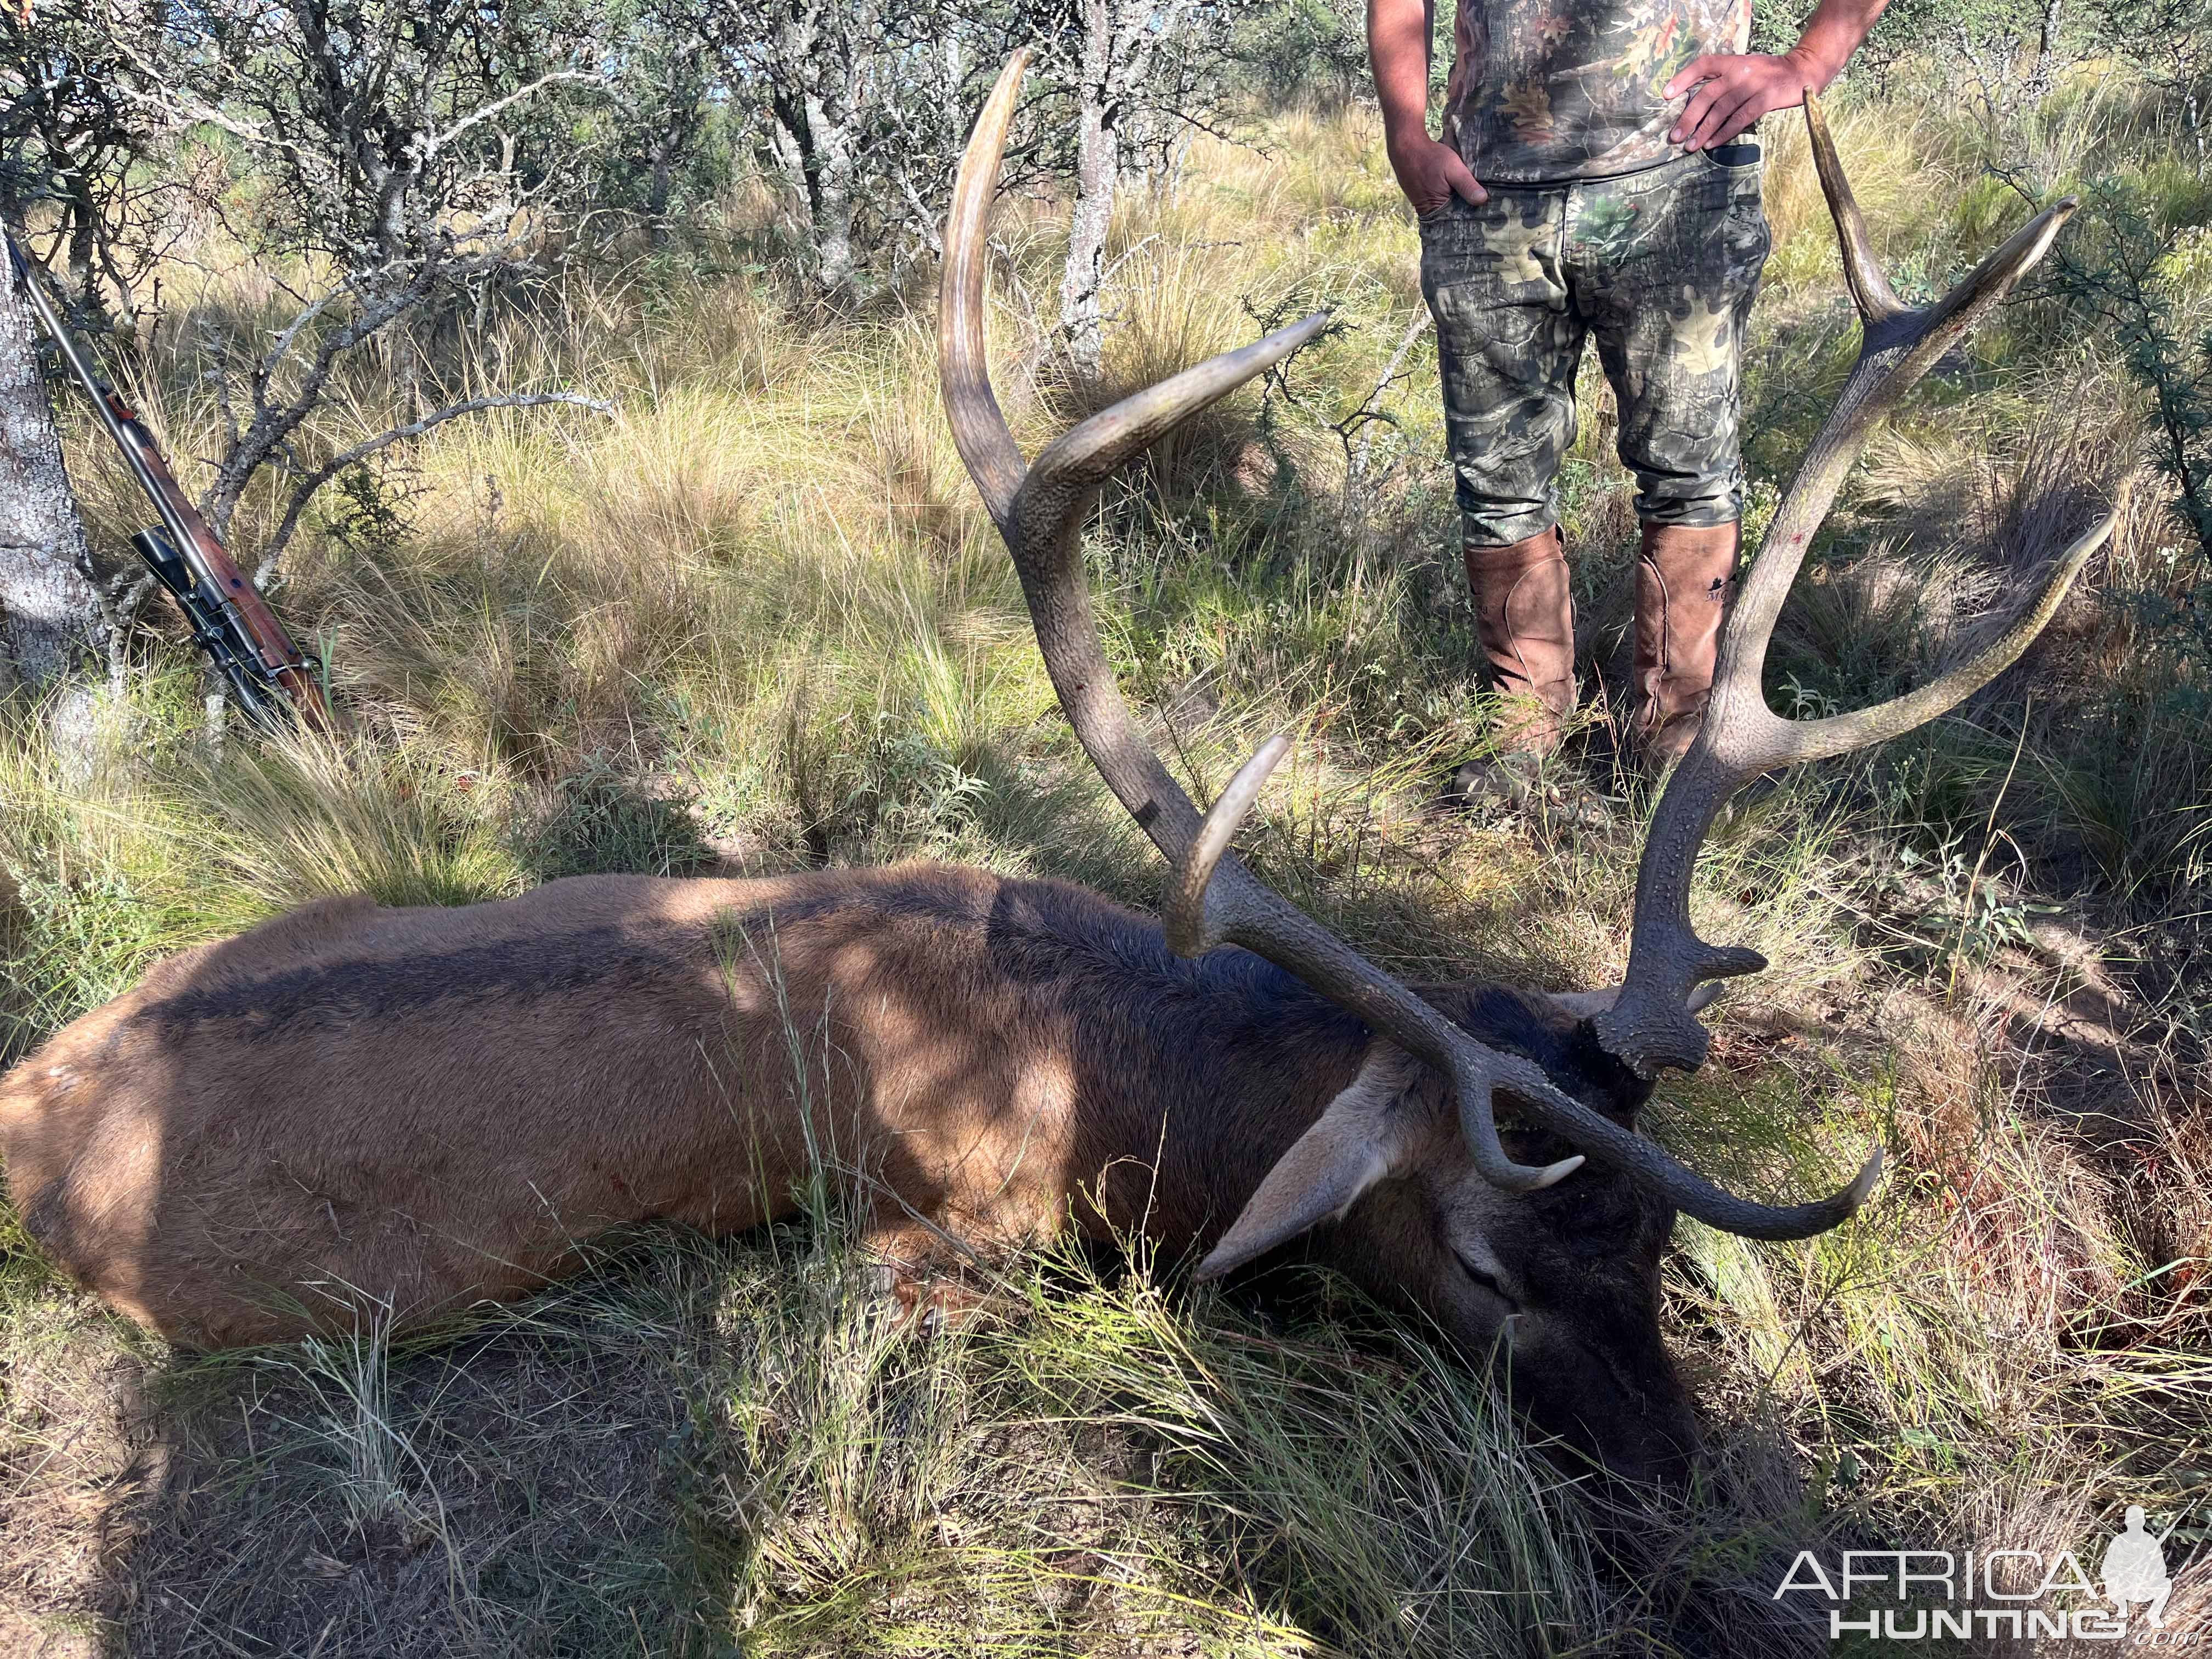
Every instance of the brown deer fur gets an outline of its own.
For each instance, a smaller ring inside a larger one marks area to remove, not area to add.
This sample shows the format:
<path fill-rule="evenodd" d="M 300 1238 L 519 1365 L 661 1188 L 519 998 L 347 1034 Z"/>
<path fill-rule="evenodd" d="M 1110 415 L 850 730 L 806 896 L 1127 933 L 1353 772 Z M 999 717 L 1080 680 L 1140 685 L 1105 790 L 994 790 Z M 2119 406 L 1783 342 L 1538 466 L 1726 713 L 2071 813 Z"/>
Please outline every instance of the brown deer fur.
<path fill-rule="evenodd" d="M 376 1320 L 400 1327 L 544 1283 L 605 1228 L 655 1217 L 726 1234 L 793 1211 L 814 1158 L 870 1195 L 872 1246 L 909 1264 L 939 1254 L 939 1233 L 971 1244 L 1015 1243 L 1073 1224 L 1101 1237 L 1145 1231 L 1171 1261 L 1212 1243 L 1337 1097 L 1363 1097 L 1393 1126 L 1345 1193 L 1349 1212 L 1317 1235 L 1325 1253 L 1381 1295 L 1420 1306 L 1478 1357 L 1510 1328 L 1522 1393 L 1625 1474 L 1669 1463 L 1690 1433 L 1656 1328 L 1656 1261 L 1673 1216 L 1622 1178 L 1592 1170 L 1559 1189 L 1501 1194 L 1473 1171 L 1444 1085 L 1291 975 L 1237 949 L 1178 958 L 1152 921 L 1077 886 L 916 864 L 740 882 L 586 876 L 473 908 L 387 909 L 361 897 L 331 899 L 160 963 L 137 989 L 74 1023 L 0 1080 L 0 1149 L 25 1224 L 61 1264 L 114 1305 L 189 1346 L 268 1342 Z M 1541 1061 L 1564 1088 L 1626 1121 L 1647 1090 L 1589 1041 L 1589 1026 L 1546 1000 L 1464 987 L 1426 994 L 1477 1036 Z"/>

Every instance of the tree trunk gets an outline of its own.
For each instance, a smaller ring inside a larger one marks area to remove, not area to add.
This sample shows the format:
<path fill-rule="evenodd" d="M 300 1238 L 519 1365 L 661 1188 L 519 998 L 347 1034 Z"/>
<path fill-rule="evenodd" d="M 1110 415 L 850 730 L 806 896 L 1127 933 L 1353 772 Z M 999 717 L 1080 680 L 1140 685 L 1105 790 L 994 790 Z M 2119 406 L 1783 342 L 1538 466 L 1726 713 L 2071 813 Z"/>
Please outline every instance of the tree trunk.
<path fill-rule="evenodd" d="M 2039 94 L 2048 89 L 2053 68 L 2060 23 L 2063 0 L 2045 0 L 2039 32 L 2037 53 L 2031 78 L 2033 87 Z"/>
<path fill-rule="evenodd" d="M 807 119 L 815 149 L 811 212 L 817 283 L 825 298 L 842 303 L 852 298 L 859 285 L 859 270 L 854 240 L 854 227 L 857 204 L 854 185 L 858 160 L 851 123 L 852 104 L 849 98 L 833 101 L 811 91 L 806 101 Z"/>
<path fill-rule="evenodd" d="M 776 26 L 770 58 L 774 77 L 769 96 L 769 149 L 790 184 L 811 257 L 813 283 L 823 299 L 841 307 L 857 295 L 860 274 L 854 231 L 859 204 L 860 125 L 866 93 L 866 54 L 873 21 L 865 10 L 824 22 L 821 3 L 796 3 Z"/>
<path fill-rule="evenodd" d="M 0 283 L 0 690 L 10 680 L 35 693 L 58 677 L 78 669 L 100 643 L 100 611 L 96 592 L 87 574 L 87 544 L 82 520 L 63 465 L 60 445 L 33 343 L 30 313 L 16 283 Z"/>
<path fill-rule="evenodd" d="M 1060 325 L 1069 360 L 1079 374 L 1096 380 L 1103 368 L 1103 325 L 1101 301 L 1106 246 L 1119 174 L 1118 143 L 1114 125 L 1113 0 L 1081 0 L 1084 35 L 1078 88 L 1079 114 L 1076 170 L 1077 193 L 1061 289 Z"/>
<path fill-rule="evenodd" d="M 665 247 L 670 240 L 668 210 L 672 193 L 676 157 L 682 141 L 678 135 L 678 123 L 672 118 L 668 130 L 651 143 L 647 152 L 649 167 L 647 207 L 649 246 L 657 250 Z M 696 112 L 684 112 L 688 118 Z"/>

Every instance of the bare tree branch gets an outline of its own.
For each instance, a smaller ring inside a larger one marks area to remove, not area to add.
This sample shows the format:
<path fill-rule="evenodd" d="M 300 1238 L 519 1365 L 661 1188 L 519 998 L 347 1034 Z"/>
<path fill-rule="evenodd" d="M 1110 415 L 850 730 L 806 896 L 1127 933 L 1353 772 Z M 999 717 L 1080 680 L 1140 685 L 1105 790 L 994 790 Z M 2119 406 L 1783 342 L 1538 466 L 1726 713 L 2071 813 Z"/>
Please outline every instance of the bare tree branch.
<path fill-rule="evenodd" d="M 424 154 L 434 154 L 448 147 L 453 141 L 476 126 L 497 117 L 546 86 L 565 82 L 586 82 L 604 85 L 604 77 L 590 71 L 564 70 L 549 73 L 472 111 L 443 131 L 423 141 Z"/>
<path fill-rule="evenodd" d="M 501 394 L 465 400 L 384 432 L 336 455 L 307 476 L 294 490 L 277 532 L 264 550 L 258 574 L 264 586 L 273 581 L 280 573 L 281 557 L 308 502 L 315 492 L 349 467 L 394 444 L 416 437 L 445 422 L 465 416 L 496 409 L 522 409 L 562 403 L 612 417 L 616 411 L 612 404 L 575 392 L 555 392 Z"/>

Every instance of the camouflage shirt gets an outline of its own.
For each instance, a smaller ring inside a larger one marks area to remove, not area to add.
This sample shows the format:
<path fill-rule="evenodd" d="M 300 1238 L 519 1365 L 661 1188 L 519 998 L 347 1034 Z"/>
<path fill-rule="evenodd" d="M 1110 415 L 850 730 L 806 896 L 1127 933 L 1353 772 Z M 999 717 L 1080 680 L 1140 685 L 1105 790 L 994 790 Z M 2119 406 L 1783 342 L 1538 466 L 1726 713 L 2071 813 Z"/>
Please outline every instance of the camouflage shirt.
<path fill-rule="evenodd" d="M 1614 175 L 1655 165 L 1679 154 L 1665 136 L 1687 99 L 1663 100 L 1662 88 L 1679 70 L 1700 54 L 1743 52 L 1748 42 L 1751 0 L 1457 0 L 1455 61 L 1446 97 L 1443 133 L 1481 180 L 1505 183 L 1540 183 Z"/>

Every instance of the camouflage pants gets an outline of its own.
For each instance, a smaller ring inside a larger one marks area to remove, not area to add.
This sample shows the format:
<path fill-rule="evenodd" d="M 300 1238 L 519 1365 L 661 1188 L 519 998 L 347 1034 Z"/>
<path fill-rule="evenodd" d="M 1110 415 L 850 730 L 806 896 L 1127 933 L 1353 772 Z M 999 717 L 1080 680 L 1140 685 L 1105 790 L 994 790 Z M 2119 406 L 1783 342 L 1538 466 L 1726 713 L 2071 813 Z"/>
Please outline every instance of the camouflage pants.
<path fill-rule="evenodd" d="M 1576 434 L 1574 386 L 1585 336 L 1592 332 L 1620 408 L 1619 454 L 1638 479 L 1635 509 L 1645 520 L 1705 527 L 1740 517 L 1742 478 L 1737 447 L 1740 349 L 1769 246 L 1755 145 L 1697 152 L 1636 173 L 1548 187 L 1494 185 L 1481 208 L 1458 199 L 1421 216 L 1423 290 L 1437 325 L 1447 426 L 1467 542 L 1497 546 L 1539 534 L 1557 520 L 1556 471 Z"/>

